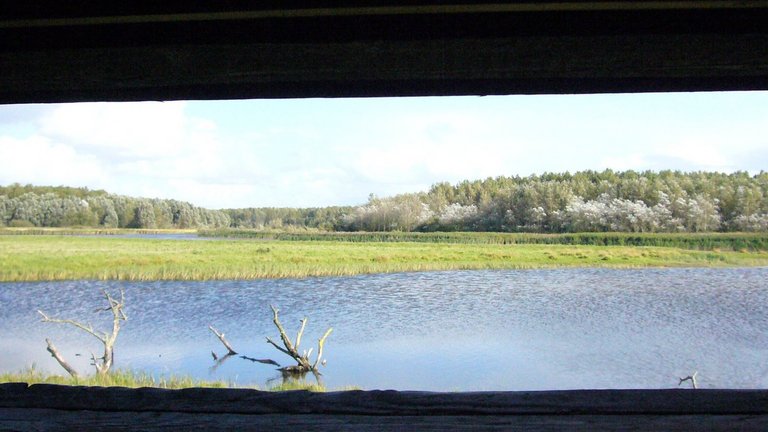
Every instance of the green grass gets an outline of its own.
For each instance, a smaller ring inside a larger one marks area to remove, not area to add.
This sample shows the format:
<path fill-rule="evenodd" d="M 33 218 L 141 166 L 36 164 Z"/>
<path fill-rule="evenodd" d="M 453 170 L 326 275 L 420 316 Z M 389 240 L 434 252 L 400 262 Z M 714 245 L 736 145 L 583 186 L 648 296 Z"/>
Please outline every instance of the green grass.
<path fill-rule="evenodd" d="M 0 236 L 0 281 L 27 281 L 88 279 L 103 280 L 196 280 L 231 279 L 287 278 L 365 274 L 374 273 L 462 269 L 521 269 L 567 267 L 608 267 L 621 268 L 644 267 L 768 266 L 768 251 L 695 250 L 666 247 L 588 246 L 525 244 L 470 244 L 423 242 L 367 242 L 228 240 L 192 241 L 122 238 L 55 236 Z"/>
<path fill-rule="evenodd" d="M 20 382 L 30 384 L 52 384 L 82 386 L 121 387 L 134 388 L 149 387 L 169 389 L 198 388 L 243 388 L 260 389 L 256 385 L 240 386 L 235 383 L 218 380 L 211 381 L 197 379 L 187 375 L 173 375 L 156 377 L 146 372 L 117 369 L 104 376 L 92 375 L 76 378 L 67 375 L 45 374 L 33 366 L 19 372 L 11 373 L 0 373 L 0 383 L 9 383 Z M 280 391 L 303 390 L 314 392 L 326 392 L 326 387 L 308 380 L 291 380 L 266 388 L 265 391 Z M 339 391 L 352 390 L 358 390 L 358 387 L 349 386 L 338 389 Z"/>
<path fill-rule="evenodd" d="M 768 250 L 768 233 L 643 233 L 603 232 L 553 234 L 478 232 L 325 232 L 301 230 L 285 231 L 273 231 L 238 229 L 218 229 L 216 230 L 200 230 L 199 234 L 206 237 L 229 238 L 242 238 L 268 240 L 303 241 L 377 242 L 410 242 L 433 243 L 478 244 L 548 244 L 608 246 L 642 246 L 675 247 L 688 249 L 709 250 L 715 248 L 734 250 Z"/>
<path fill-rule="evenodd" d="M 113 386 L 134 388 L 149 387 L 176 389 L 197 387 L 218 388 L 231 388 L 233 384 L 223 381 L 206 381 L 183 375 L 174 375 L 159 377 L 155 377 L 146 372 L 125 370 L 115 370 L 104 376 L 93 375 L 75 378 L 68 375 L 64 376 L 44 373 L 33 367 L 14 373 L 0 373 L 0 383 L 19 382 L 30 384 L 51 384 L 112 387 Z"/>

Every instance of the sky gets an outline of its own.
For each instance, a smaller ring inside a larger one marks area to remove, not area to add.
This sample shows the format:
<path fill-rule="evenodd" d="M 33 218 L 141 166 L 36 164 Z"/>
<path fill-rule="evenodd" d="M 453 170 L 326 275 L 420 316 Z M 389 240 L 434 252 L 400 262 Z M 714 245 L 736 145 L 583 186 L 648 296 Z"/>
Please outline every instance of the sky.
<path fill-rule="evenodd" d="M 612 169 L 617 170 L 749 171 L 753 174 L 768 169 L 768 92 L 706 92 L 700 93 L 513 96 L 344 99 L 309 99 L 0 105 L 0 183 L 87 187 L 130 196 L 179 199 L 211 209 L 254 207 L 311 207 L 364 204 L 371 193 L 383 197 L 400 193 L 426 191 L 434 183 L 553 172 Z"/>

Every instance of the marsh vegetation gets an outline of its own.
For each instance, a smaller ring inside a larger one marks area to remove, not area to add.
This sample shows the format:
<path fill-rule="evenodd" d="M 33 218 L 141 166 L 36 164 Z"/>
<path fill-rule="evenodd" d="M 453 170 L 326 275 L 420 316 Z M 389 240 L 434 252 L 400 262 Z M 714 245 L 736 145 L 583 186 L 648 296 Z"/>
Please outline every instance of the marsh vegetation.
<path fill-rule="evenodd" d="M 658 267 L 761 266 L 768 265 L 768 252 L 764 250 L 697 250 L 668 247 L 603 246 L 556 244 L 501 244 L 422 242 L 356 242 L 315 240 L 303 241 L 268 241 L 216 240 L 197 242 L 146 239 L 56 236 L 0 236 L 0 254 L 3 264 L 0 270 L 0 281 L 91 280 L 193 280 L 283 278 L 442 270 L 491 269 L 521 269 L 575 267 L 606 267 L 617 268 Z"/>

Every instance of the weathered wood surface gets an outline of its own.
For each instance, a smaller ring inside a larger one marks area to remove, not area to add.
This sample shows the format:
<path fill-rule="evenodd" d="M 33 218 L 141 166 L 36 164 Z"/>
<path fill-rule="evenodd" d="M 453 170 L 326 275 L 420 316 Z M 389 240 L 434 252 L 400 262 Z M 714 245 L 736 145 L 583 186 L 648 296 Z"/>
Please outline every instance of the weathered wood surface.
<path fill-rule="evenodd" d="M 496 430 L 525 428 L 539 430 L 768 430 L 768 390 L 590 390 L 568 391 L 442 393 L 381 391 L 361 391 L 310 393 L 302 391 L 273 393 L 246 389 L 190 389 L 180 390 L 73 387 L 50 385 L 2 384 L 0 388 L 0 430 L 66 430 L 70 429 L 155 430 L 172 427 L 188 429 L 355 430 Z"/>
<path fill-rule="evenodd" d="M 283 415 L 277 414 L 257 415 L 198 413 L 121 412 L 71 411 L 40 409 L 14 409 L 0 408 L 0 430 L 9 431 L 109 430 L 113 431 L 136 430 L 150 431 L 175 429 L 180 431 L 197 430 L 233 430 L 300 431 L 476 431 L 525 430 L 566 431 L 597 431 L 602 430 L 637 431 L 765 431 L 768 424 L 768 416 L 725 415 L 721 416 L 645 415 L 596 415 L 454 416 L 385 416 L 339 415 Z"/>

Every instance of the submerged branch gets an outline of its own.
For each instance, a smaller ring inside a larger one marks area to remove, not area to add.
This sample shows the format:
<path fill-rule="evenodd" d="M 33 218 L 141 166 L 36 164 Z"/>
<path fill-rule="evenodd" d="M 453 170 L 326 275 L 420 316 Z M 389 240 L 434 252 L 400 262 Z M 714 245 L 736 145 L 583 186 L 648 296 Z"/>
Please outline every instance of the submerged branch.
<path fill-rule="evenodd" d="M 327 338 L 331 333 L 333 329 L 329 328 L 321 338 L 319 339 L 318 344 L 318 350 L 317 357 L 314 364 L 312 365 L 313 370 L 317 370 L 317 365 L 321 362 L 321 358 L 323 353 L 323 349 L 325 341 Z M 324 362 L 321 364 L 325 364 Z"/>
<path fill-rule="evenodd" d="M 226 339 L 224 334 L 215 329 L 212 325 L 209 325 L 209 329 L 213 332 L 225 347 L 228 351 L 228 355 L 233 355 L 237 354 L 237 353 Z M 213 359 L 216 360 L 216 358 Z"/>
<path fill-rule="evenodd" d="M 300 319 L 301 325 L 296 338 L 295 349 L 298 351 L 303 333 L 308 319 L 306 317 L 301 320 Z"/>
<path fill-rule="evenodd" d="M 252 362 L 258 362 L 264 364 L 269 364 L 274 365 L 280 368 L 280 364 L 279 364 L 275 361 L 271 359 L 259 359 L 242 355 L 241 354 L 240 358 L 251 361 Z"/>
<path fill-rule="evenodd" d="M 682 385 L 682 383 L 686 381 L 690 381 L 693 389 L 697 389 L 697 382 L 696 377 L 698 372 L 697 371 L 690 375 L 683 378 L 679 378 L 679 382 L 678 386 Z"/>
<path fill-rule="evenodd" d="M 75 369 L 70 365 L 68 363 L 58 351 L 50 339 L 46 339 L 47 347 L 47 351 L 51 353 L 51 354 L 62 367 L 74 378 L 78 378 L 80 376 Z"/>
<path fill-rule="evenodd" d="M 322 359 L 324 343 L 332 331 L 330 327 L 318 341 L 318 347 L 317 356 L 313 364 L 310 360 L 313 349 L 305 350 L 303 354 L 299 354 L 298 350 L 308 319 L 306 317 L 300 320 L 301 324 L 297 334 L 295 345 L 293 344 L 279 319 L 278 312 L 280 311 L 275 307 L 270 305 L 273 312 L 273 322 L 277 328 L 283 343 L 282 347 L 275 342 L 270 337 L 266 337 L 267 342 L 283 353 L 294 359 L 298 365 L 281 368 L 282 371 L 293 374 L 299 374 L 309 372 L 318 373 L 318 365 L 326 363 Z"/>

